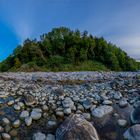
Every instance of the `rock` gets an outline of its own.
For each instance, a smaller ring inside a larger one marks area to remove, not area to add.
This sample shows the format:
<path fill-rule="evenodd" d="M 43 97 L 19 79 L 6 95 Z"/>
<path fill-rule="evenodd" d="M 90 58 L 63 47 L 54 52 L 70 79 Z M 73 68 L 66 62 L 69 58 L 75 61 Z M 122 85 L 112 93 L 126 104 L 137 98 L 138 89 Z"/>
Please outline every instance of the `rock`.
<path fill-rule="evenodd" d="M 77 110 L 79 110 L 83 112 L 84 112 L 84 107 L 83 106 L 79 104 L 77 107 Z"/>
<path fill-rule="evenodd" d="M 66 97 L 62 102 L 63 107 L 66 108 L 71 108 L 72 109 L 74 105 L 74 102 L 70 99 L 72 98 Z"/>
<path fill-rule="evenodd" d="M 47 124 L 47 127 L 52 128 L 58 127 L 57 126 L 57 122 L 54 120 L 49 120 Z"/>
<path fill-rule="evenodd" d="M 46 140 L 55 140 L 55 136 L 51 134 L 48 134 L 46 138 Z"/>
<path fill-rule="evenodd" d="M 115 92 L 113 97 L 114 97 L 115 100 L 119 100 L 122 96 L 123 95 L 119 92 Z"/>
<path fill-rule="evenodd" d="M 48 111 L 49 110 L 47 105 L 43 105 L 42 107 L 43 111 Z"/>
<path fill-rule="evenodd" d="M 18 111 L 22 108 L 18 105 L 16 104 L 15 103 L 14 108 L 17 112 Z"/>
<path fill-rule="evenodd" d="M 18 105 L 22 108 L 26 107 L 25 106 L 23 102 L 18 102 Z"/>
<path fill-rule="evenodd" d="M 11 126 L 10 125 L 6 125 L 5 128 L 5 132 L 7 133 L 11 130 Z"/>
<path fill-rule="evenodd" d="M 131 122 L 134 124 L 140 123 L 140 106 L 139 106 L 133 110 L 130 117 L 131 118 Z"/>
<path fill-rule="evenodd" d="M 33 110 L 31 113 L 31 118 L 34 120 L 39 120 L 41 118 L 42 114 L 39 110 Z"/>
<path fill-rule="evenodd" d="M 65 114 L 67 115 L 71 114 L 71 108 L 65 108 L 64 111 Z"/>
<path fill-rule="evenodd" d="M 126 107 L 128 104 L 127 100 L 122 99 L 122 100 L 119 101 L 119 106 L 122 108 Z"/>
<path fill-rule="evenodd" d="M 8 102 L 7 105 L 10 106 L 14 104 L 14 100 L 12 100 Z"/>
<path fill-rule="evenodd" d="M 3 132 L 4 130 L 4 129 L 1 125 L 0 127 L 0 132 Z"/>
<path fill-rule="evenodd" d="M 127 125 L 127 121 L 123 119 L 119 119 L 118 121 L 118 125 L 122 127 L 125 127 Z"/>
<path fill-rule="evenodd" d="M 18 132 L 17 131 L 13 129 L 13 130 L 10 131 L 9 134 L 14 137 L 17 136 Z"/>
<path fill-rule="evenodd" d="M 92 124 L 85 120 L 81 115 L 77 114 L 73 115 L 71 115 L 61 124 L 59 128 L 57 128 L 56 133 L 56 140 L 79 140 L 77 139 L 82 140 L 99 140 L 99 138 L 95 128 L 92 125 Z"/>
<path fill-rule="evenodd" d="M 20 117 L 22 119 L 24 119 L 29 116 L 29 112 L 26 110 L 25 110 L 21 112 Z"/>
<path fill-rule="evenodd" d="M 87 99 L 84 101 L 83 100 L 83 105 L 85 109 L 91 109 L 89 108 L 93 105 L 92 104 L 91 100 Z"/>
<path fill-rule="evenodd" d="M 11 140 L 11 136 L 7 133 L 2 133 L 2 138 L 5 140 Z"/>
<path fill-rule="evenodd" d="M 103 105 L 112 105 L 112 101 L 108 100 L 104 100 L 103 103 Z"/>
<path fill-rule="evenodd" d="M 91 118 L 91 117 L 90 113 L 84 113 L 82 114 L 85 119 L 89 121 Z"/>
<path fill-rule="evenodd" d="M 57 111 L 56 114 L 58 117 L 64 117 L 64 115 L 63 111 Z"/>
<path fill-rule="evenodd" d="M 32 95 L 28 93 L 26 94 L 24 94 L 24 101 L 27 106 L 32 106 L 32 107 L 36 105 L 37 105 L 38 102 L 37 102 L 36 98 Z"/>
<path fill-rule="evenodd" d="M 46 140 L 46 135 L 40 132 L 36 132 L 38 133 L 33 134 L 33 138 L 31 139 L 36 140 Z"/>
<path fill-rule="evenodd" d="M 140 140 L 140 124 L 135 124 L 137 125 L 134 125 L 129 128 L 125 131 L 124 135 L 123 135 L 125 139 L 130 140 Z"/>
<path fill-rule="evenodd" d="M 32 124 L 32 118 L 30 117 L 26 117 L 25 119 L 25 123 L 28 127 L 29 126 Z"/>
<path fill-rule="evenodd" d="M 100 106 L 95 109 L 92 110 L 92 114 L 94 117 L 101 118 L 108 114 L 112 113 L 113 112 L 113 108 L 111 106 L 103 105 L 104 106 Z"/>
<path fill-rule="evenodd" d="M 13 127 L 16 128 L 18 128 L 19 127 L 21 122 L 19 121 L 21 120 L 15 120 L 13 123 Z"/>
<path fill-rule="evenodd" d="M 3 118 L 2 121 L 4 125 L 6 125 L 10 124 L 10 122 L 8 118 Z"/>

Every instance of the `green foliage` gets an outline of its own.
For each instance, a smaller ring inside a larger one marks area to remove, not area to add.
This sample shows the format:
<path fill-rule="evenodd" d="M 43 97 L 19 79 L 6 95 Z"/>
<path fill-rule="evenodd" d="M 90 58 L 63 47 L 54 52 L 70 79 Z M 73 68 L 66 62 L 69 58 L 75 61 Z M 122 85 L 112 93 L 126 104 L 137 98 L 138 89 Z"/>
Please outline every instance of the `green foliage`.
<path fill-rule="evenodd" d="M 35 40 L 26 39 L 23 44 L 18 46 L 9 57 L 0 63 L 0 71 L 42 71 L 46 71 L 50 70 L 55 71 L 69 71 L 92 70 L 99 70 L 128 71 L 134 71 L 140 69 L 140 64 L 133 59 L 128 56 L 127 53 L 122 50 L 113 44 L 106 41 L 103 37 L 99 38 L 89 35 L 87 31 L 85 31 L 82 33 L 78 30 L 73 31 L 68 28 L 62 27 L 59 28 L 55 28 L 50 32 L 41 36 L 39 41 Z"/>

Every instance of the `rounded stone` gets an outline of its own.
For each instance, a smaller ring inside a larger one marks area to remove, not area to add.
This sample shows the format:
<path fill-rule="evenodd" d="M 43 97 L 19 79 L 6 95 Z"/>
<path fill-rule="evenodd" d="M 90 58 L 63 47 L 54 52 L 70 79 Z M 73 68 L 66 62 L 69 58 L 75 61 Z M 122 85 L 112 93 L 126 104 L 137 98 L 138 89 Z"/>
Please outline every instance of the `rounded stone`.
<path fill-rule="evenodd" d="M 89 121 L 91 118 L 91 117 L 90 113 L 84 113 L 82 114 L 85 119 Z"/>
<path fill-rule="evenodd" d="M 48 134 L 46 138 L 46 140 L 55 140 L 55 136 L 51 134 Z"/>
<path fill-rule="evenodd" d="M 31 112 L 31 118 L 34 120 L 39 120 L 41 118 L 42 114 L 41 113 L 34 110 Z"/>
<path fill-rule="evenodd" d="M 40 132 L 36 132 L 38 133 L 33 134 L 33 136 L 32 140 L 46 140 L 46 135 Z"/>
<path fill-rule="evenodd" d="M 64 117 L 64 113 L 61 111 L 57 111 L 56 114 L 58 117 Z"/>
<path fill-rule="evenodd" d="M 30 117 L 26 117 L 25 119 L 25 123 L 28 127 L 29 126 L 32 124 L 32 118 Z"/>
<path fill-rule="evenodd" d="M 127 120 L 121 119 L 118 120 L 118 125 L 122 127 L 125 127 L 127 124 Z"/>
<path fill-rule="evenodd" d="M 65 114 L 67 115 L 71 114 L 71 108 L 65 108 L 64 111 Z"/>
<path fill-rule="evenodd" d="M 92 115 L 95 117 L 100 118 L 104 117 L 104 116 L 109 114 L 113 112 L 113 108 L 111 106 L 103 105 L 104 106 L 100 106 L 94 109 L 93 108 Z"/>
<path fill-rule="evenodd" d="M 6 125 L 10 124 L 10 122 L 8 118 L 3 118 L 2 121 L 4 125 Z"/>
<path fill-rule="evenodd" d="M 14 104 L 14 100 L 12 100 L 8 102 L 7 105 L 10 106 Z"/>
<path fill-rule="evenodd" d="M 66 97 L 62 102 L 62 104 L 64 108 L 69 108 L 67 107 L 73 108 L 74 104 L 74 102 L 70 99 L 72 98 Z"/>
<path fill-rule="evenodd" d="M 23 119 L 29 116 L 29 112 L 25 110 L 21 112 L 20 117 L 22 119 Z"/>
<path fill-rule="evenodd" d="M 18 111 L 22 108 L 18 105 L 16 104 L 15 103 L 14 108 L 17 112 Z"/>
<path fill-rule="evenodd" d="M 126 107 L 128 104 L 127 100 L 120 100 L 119 102 L 119 106 L 122 108 Z"/>
<path fill-rule="evenodd" d="M 11 140 L 11 136 L 7 133 L 2 133 L 2 138 L 5 140 Z"/>
<path fill-rule="evenodd" d="M 17 136 L 18 133 L 17 130 L 14 129 L 10 131 L 9 134 L 14 137 Z"/>
<path fill-rule="evenodd" d="M 13 122 L 13 126 L 14 128 L 18 128 L 19 127 L 21 123 L 20 120 L 16 120 Z"/>

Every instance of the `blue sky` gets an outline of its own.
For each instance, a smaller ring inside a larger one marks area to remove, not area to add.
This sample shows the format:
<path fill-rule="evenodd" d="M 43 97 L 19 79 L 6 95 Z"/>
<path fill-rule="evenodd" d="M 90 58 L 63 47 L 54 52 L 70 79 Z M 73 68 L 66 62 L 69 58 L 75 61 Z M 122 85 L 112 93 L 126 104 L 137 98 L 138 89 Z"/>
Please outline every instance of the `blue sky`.
<path fill-rule="evenodd" d="M 42 34 L 48 32 L 55 27 L 64 26 L 68 27 L 72 29 L 79 29 L 82 31 L 86 30 L 96 36 L 102 36 L 108 41 L 110 41 L 120 47 L 124 50 L 132 57 L 136 59 L 140 59 L 140 0 L 0 0 L 0 61 L 6 58 L 10 54 L 11 54 L 13 50 L 17 45 L 22 43 L 26 38 L 38 38 Z"/>

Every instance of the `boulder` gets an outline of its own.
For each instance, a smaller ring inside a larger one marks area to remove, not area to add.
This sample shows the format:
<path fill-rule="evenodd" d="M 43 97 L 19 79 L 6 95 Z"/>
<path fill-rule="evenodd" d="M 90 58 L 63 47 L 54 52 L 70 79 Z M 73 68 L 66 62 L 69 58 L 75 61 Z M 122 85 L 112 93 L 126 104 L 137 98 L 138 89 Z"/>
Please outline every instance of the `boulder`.
<path fill-rule="evenodd" d="M 79 114 L 73 114 L 71 115 L 61 124 L 59 128 L 57 128 L 56 133 L 56 140 L 99 140 L 99 138 L 96 130 L 93 126 L 92 124 L 85 120 L 83 116 Z"/>
<path fill-rule="evenodd" d="M 132 117 L 130 117 L 133 124 L 135 124 L 140 123 L 140 106 L 137 107 L 132 111 L 131 116 Z"/>
<path fill-rule="evenodd" d="M 135 124 L 137 125 L 134 125 L 127 129 L 124 134 L 124 138 L 128 140 L 140 140 L 140 124 Z"/>

